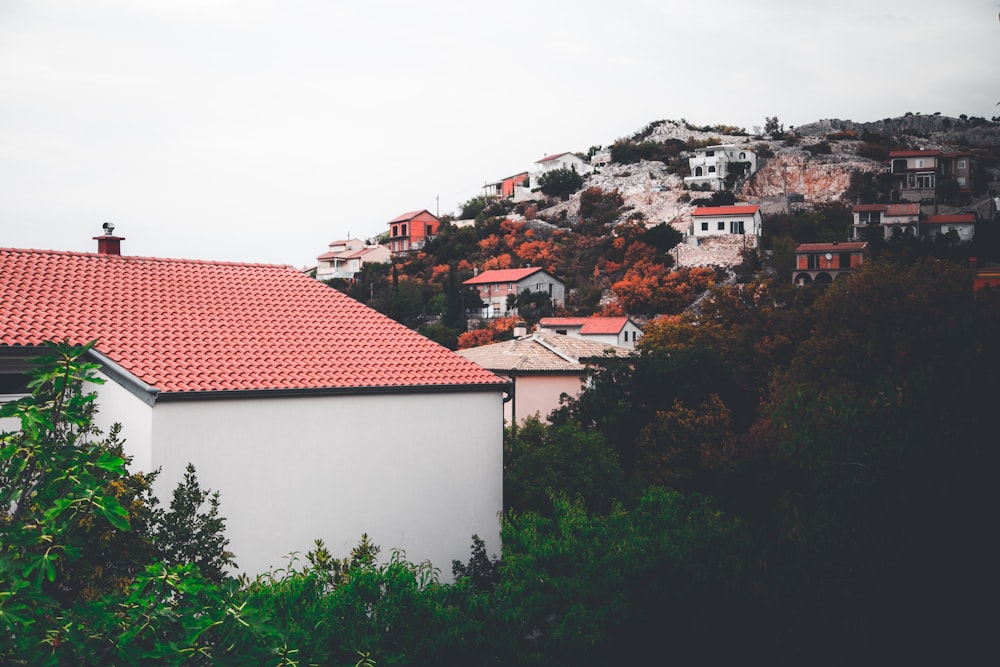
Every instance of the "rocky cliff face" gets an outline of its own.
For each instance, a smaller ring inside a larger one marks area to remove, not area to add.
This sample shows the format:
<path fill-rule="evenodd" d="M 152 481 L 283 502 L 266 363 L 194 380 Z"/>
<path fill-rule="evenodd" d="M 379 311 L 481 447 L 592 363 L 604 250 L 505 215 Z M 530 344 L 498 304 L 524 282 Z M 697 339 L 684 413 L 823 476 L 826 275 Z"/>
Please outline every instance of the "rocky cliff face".
<path fill-rule="evenodd" d="M 843 155 L 819 158 L 801 150 L 780 152 L 771 158 L 752 175 L 739 191 L 739 198 L 751 200 L 787 194 L 800 194 L 806 202 L 826 202 L 841 199 L 850 184 L 852 174 L 856 172 L 876 172 L 884 169 L 882 164 L 865 159 Z"/>

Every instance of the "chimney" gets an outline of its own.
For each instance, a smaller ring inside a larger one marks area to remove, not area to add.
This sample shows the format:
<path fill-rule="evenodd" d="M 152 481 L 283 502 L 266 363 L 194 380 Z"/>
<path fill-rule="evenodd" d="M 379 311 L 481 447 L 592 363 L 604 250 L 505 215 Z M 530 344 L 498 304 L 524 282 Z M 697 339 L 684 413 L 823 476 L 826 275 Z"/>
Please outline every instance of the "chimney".
<path fill-rule="evenodd" d="M 519 320 L 515 322 L 513 329 L 513 334 L 515 338 L 521 338 L 527 336 L 527 327 L 526 322 Z"/>
<path fill-rule="evenodd" d="M 105 235 L 93 237 L 93 239 L 98 241 L 98 254 L 103 255 L 113 255 L 117 256 L 121 255 L 120 243 L 125 237 L 119 237 L 114 235 L 114 224 L 110 222 L 106 222 L 102 225 Z"/>

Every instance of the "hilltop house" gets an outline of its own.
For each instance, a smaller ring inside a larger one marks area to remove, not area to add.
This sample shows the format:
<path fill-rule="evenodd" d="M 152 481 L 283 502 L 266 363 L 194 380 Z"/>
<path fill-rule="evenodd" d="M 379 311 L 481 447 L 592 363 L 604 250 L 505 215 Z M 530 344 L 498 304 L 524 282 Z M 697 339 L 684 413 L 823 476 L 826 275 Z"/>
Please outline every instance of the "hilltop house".
<path fill-rule="evenodd" d="M 699 188 L 717 191 L 726 189 L 728 177 L 734 180 L 741 177 L 747 177 L 756 171 L 756 156 L 754 152 L 745 148 L 729 144 L 708 146 L 696 149 L 695 155 L 689 158 L 690 176 L 684 178 L 685 187 Z"/>
<path fill-rule="evenodd" d="M 230 544 L 242 571 L 252 574 L 283 566 L 289 552 L 309 549 L 315 538 L 323 538 L 333 553 L 346 555 L 364 532 L 387 553 L 401 548 L 412 562 L 428 560 L 447 573 L 451 560 L 466 558 L 473 533 L 485 538 L 490 552 L 499 549 L 498 513 L 502 510 L 502 414 L 508 382 L 290 266 L 182 260 L 120 255 L 121 236 L 102 235 L 97 253 L 0 248 L 0 390 L 10 396 L 24 390 L 23 372 L 44 341 L 65 339 L 78 344 L 97 339 L 91 355 L 107 383 L 97 386 L 97 425 L 106 431 L 115 422 L 122 423 L 126 451 L 138 471 L 162 470 L 154 489 L 163 500 L 192 462 L 202 485 L 219 491 Z"/>
<path fill-rule="evenodd" d="M 386 263 L 390 261 L 390 253 L 387 247 L 379 245 L 369 246 L 359 239 L 336 240 L 330 243 L 327 252 L 317 257 L 316 279 L 322 281 L 338 278 L 352 280 L 365 263 Z"/>
<path fill-rule="evenodd" d="M 516 296 L 525 290 L 548 294 L 554 307 L 565 306 L 565 284 L 538 266 L 517 269 L 502 269 L 485 271 L 463 282 L 464 285 L 477 288 L 484 304 L 482 316 L 490 318 L 508 314 L 508 296 L 512 295 Z"/>
<path fill-rule="evenodd" d="M 957 235 L 960 242 L 972 242 L 975 231 L 975 215 L 971 213 L 964 214 L 938 215 L 930 215 L 920 223 L 920 233 L 922 237 L 929 237 L 933 235 L 944 235 L 954 231 Z"/>
<path fill-rule="evenodd" d="M 528 172 L 523 172 L 507 177 L 495 182 L 485 184 L 483 188 L 485 198 L 515 198 L 515 194 L 520 194 L 527 190 L 530 182 L 530 178 Z"/>
<path fill-rule="evenodd" d="M 574 171 L 582 175 L 589 173 L 593 170 L 590 165 L 584 160 L 575 154 L 567 152 L 547 156 L 535 162 L 537 175 L 541 175 L 559 169 L 566 169 Z"/>
<path fill-rule="evenodd" d="M 932 204 L 936 202 L 938 185 L 950 184 L 948 199 L 955 202 L 967 201 L 971 194 L 971 153 L 964 151 L 946 153 L 939 150 L 902 150 L 889 152 L 890 172 L 896 179 L 896 186 L 902 200 Z"/>
<path fill-rule="evenodd" d="M 395 218 L 388 223 L 390 228 L 389 249 L 392 253 L 406 253 L 421 249 L 429 238 L 433 237 L 440 231 L 441 223 L 440 219 L 426 210 L 419 210 L 405 213 Z"/>
<path fill-rule="evenodd" d="M 509 379 L 513 387 L 511 398 L 504 406 L 504 420 L 507 424 L 523 422 L 527 418 L 537 415 L 545 419 L 559 406 L 562 395 L 577 398 L 584 384 L 589 361 L 608 356 L 627 356 L 633 352 L 625 348 L 555 333 L 547 330 L 539 330 L 528 336 L 521 336 L 515 339 L 478 347 L 459 350 L 458 354 L 488 370 Z"/>
<path fill-rule="evenodd" d="M 641 329 L 628 317 L 606 317 L 592 316 L 590 317 L 550 317 L 542 318 L 538 324 L 538 328 L 573 337 L 578 337 L 597 342 L 621 347 L 634 348 L 638 337 L 642 335 Z"/>
<path fill-rule="evenodd" d="M 886 240 L 898 235 L 908 235 L 917 236 L 919 232 L 920 216 L 920 205 L 916 203 L 899 203 L 897 204 L 864 204 L 853 206 L 852 211 L 854 219 L 852 229 L 852 239 L 864 241 L 871 239 L 874 233 L 880 234 Z"/>
<path fill-rule="evenodd" d="M 821 243 L 801 244 L 795 249 L 796 265 L 793 277 L 794 284 L 802 285 L 814 282 L 831 282 L 841 275 L 851 271 L 870 259 L 870 250 L 867 242 L 851 242 L 835 243 Z"/>
<path fill-rule="evenodd" d="M 692 212 L 691 235 L 697 238 L 729 234 L 744 234 L 753 236 L 753 243 L 755 247 L 761 234 L 762 220 L 759 206 L 753 205 L 734 205 L 736 206 L 698 207 Z"/>

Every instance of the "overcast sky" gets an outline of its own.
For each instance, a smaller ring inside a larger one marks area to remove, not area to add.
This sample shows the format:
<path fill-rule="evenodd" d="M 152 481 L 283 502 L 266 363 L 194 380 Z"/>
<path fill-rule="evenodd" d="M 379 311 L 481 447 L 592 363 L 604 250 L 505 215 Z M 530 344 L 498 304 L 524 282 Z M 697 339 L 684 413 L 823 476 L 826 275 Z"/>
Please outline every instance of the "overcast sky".
<path fill-rule="evenodd" d="M 336 238 L 372 236 L 387 229 L 387 221 L 406 211 L 456 212 L 460 203 L 479 194 L 483 183 L 529 169 L 545 154 L 586 149 L 629 135 L 653 120 L 684 118 L 697 125 L 725 123 L 752 129 L 776 114 L 787 127 L 829 118 L 869 121 L 911 112 L 991 117 L 1000 113 L 998 0 L 830 0 L 818 4 L 799 0 L 574 0 L 427 0 L 421 3 L 396 0 L 0 0 L 0 247 L 94 251 L 102 221 L 114 222 L 126 254 L 308 265 Z"/>

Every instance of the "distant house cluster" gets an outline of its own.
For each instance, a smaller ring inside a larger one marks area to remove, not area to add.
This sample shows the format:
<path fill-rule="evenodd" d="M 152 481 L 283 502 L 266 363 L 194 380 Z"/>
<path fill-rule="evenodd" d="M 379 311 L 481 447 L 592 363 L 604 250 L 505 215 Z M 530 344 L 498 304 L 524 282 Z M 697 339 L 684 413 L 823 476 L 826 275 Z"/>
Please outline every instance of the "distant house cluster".
<path fill-rule="evenodd" d="M 384 246 L 378 245 L 369 245 L 357 238 L 330 242 L 328 252 L 317 257 L 317 263 L 315 276 L 317 280 L 324 281 L 335 279 L 353 280 L 366 263 L 387 263 L 390 259 L 390 250 Z"/>

